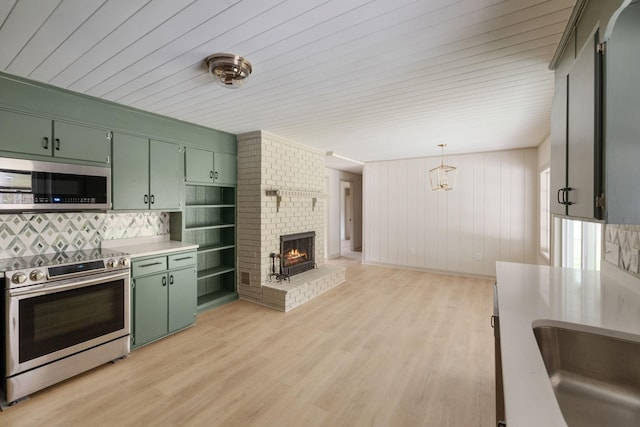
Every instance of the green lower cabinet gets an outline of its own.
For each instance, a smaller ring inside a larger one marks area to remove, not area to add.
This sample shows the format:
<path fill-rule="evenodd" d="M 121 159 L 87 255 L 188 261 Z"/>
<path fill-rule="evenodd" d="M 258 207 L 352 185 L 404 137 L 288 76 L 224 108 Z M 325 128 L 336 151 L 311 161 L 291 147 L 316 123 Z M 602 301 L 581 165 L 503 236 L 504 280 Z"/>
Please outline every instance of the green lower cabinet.
<path fill-rule="evenodd" d="M 197 292 L 196 251 L 191 251 L 166 256 L 138 259 L 132 262 L 133 303 L 132 308 L 132 347 L 135 348 L 156 340 L 192 325 L 195 321 L 197 309 Z"/>
<path fill-rule="evenodd" d="M 169 274 L 169 299 L 170 303 L 169 308 L 169 332 L 174 332 L 184 328 L 194 323 L 197 309 L 197 299 L 196 270 L 194 266 L 186 269 L 171 271 Z"/>
<path fill-rule="evenodd" d="M 157 339 L 167 334 L 168 311 L 167 313 L 168 302 L 167 278 L 165 273 L 162 273 L 135 279 L 134 296 L 134 346 L 142 345 Z"/>

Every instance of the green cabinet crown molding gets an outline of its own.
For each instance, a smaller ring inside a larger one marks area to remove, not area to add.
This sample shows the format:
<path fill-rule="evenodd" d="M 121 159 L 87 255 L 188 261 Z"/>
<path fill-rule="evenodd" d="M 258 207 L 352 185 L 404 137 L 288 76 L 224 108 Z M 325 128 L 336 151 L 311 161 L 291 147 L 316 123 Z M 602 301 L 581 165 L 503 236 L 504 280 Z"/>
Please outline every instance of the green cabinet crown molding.
<path fill-rule="evenodd" d="M 237 154 L 236 135 L 156 114 L 45 84 L 0 72 L 0 108 L 44 117 L 55 120 L 61 120 L 132 134 L 195 146 L 232 154 Z"/>

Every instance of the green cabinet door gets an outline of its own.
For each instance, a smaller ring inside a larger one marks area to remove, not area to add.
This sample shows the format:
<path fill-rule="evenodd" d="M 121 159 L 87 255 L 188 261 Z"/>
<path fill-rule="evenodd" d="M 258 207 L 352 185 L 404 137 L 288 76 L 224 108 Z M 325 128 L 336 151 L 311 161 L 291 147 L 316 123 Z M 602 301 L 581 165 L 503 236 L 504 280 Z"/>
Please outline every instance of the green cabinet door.
<path fill-rule="evenodd" d="M 179 145 L 155 140 L 150 140 L 150 147 L 149 163 L 150 181 L 150 208 L 155 210 L 162 209 L 180 209 L 184 184 L 183 175 L 184 177 L 183 168 L 184 163 L 182 150 Z"/>
<path fill-rule="evenodd" d="M 167 288 L 168 284 L 167 275 L 163 273 L 138 278 L 134 279 L 134 325 L 133 329 L 134 335 L 134 345 L 137 346 L 141 345 L 163 336 L 167 334 L 168 320 L 167 306 L 168 302 L 168 293 Z"/>
<path fill-rule="evenodd" d="M 196 268 L 195 266 L 185 269 L 169 271 L 169 333 L 186 327 L 194 323 L 197 309 L 197 285 Z"/>
<path fill-rule="evenodd" d="M 236 155 L 221 153 L 214 153 L 214 182 L 218 184 L 235 185 L 237 180 L 236 175 Z"/>
<path fill-rule="evenodd" d="M 214 153 L 210 151 L 187 147 L 186 150 L 186 179 L 188 182 L 205 183 L 213 183 L 214 181 L 213 177 L 214 171 Z"/>
<path fill-rule="evenodd" d="M 110 162 L 111 144 L 108 131 L 64 122 L 55 121 L 54 126 L 53 157 L 95 162 L 107 164 Z"/>
<path fill-rule="evenodd" d="M 141 210 L 148 209 L 149 203 L 149 143 L 147 139 L 114 132 L 113 139 L 112 182 L 112 201 L 114 209 L 137 209 Z"/>
<path fill-rule="evenodd" d="M 0 145 L 0 150 L 14 152 L 38 155 L 51 156 L 51 148 L 53 143 L 51 139 L 52 121 L 48 119 L 0 110 L 0 127 L 2 134 Z"/>

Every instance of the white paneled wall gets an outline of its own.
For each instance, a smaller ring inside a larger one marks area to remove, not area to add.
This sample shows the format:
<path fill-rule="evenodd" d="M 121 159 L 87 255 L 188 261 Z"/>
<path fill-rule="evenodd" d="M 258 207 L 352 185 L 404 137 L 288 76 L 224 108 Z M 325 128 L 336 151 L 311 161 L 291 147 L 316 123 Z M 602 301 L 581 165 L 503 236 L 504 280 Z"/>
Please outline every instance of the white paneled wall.
<path fill-rule="evenodd" d="M 447 192 L 432 192 L 428 180 L 428 170 L 439 164 L 440 158 L 424 158 L 367 163 L 364 168 L 363 184 L 364 202 L 364 262 L 484 276 L 495 276 L 495 261 L 536 263 L 536 229 L 537 149 L 524 149 L 446 157 L 447 163 L 458 167 L 457 183 L 454 190 Z"/>

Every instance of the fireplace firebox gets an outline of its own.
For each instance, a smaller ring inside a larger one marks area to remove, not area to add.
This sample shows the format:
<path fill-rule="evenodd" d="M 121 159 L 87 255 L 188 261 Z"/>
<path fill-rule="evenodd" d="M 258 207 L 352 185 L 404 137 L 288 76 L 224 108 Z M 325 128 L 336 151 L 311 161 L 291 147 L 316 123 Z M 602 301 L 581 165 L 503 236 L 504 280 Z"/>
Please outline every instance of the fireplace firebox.
<path fill-rule="evenodd" d="M 287 276 L 291 276 L 315 268 L 315 240 L 316 232 L 307 232 L 280 236 L 280 254 L 281 272 Z"/>

